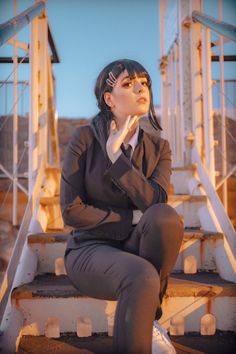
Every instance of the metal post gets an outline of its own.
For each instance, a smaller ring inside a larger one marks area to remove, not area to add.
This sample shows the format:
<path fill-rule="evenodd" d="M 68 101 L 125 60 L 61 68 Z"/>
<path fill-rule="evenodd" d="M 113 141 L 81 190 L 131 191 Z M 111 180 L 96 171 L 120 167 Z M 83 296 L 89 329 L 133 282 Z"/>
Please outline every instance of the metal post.
<path fill-rule="evenodd" d="M 38 18 L 36 18 L 31 22 L 30 61 L 30 104 L 29 127 L 29 164 L 28 162 L 29 170 L 28 183 L 29 197 L 31 197 L 33 189 L 34 184 L 36 179 L 38 166 Z"/>
<path fill-rule="evenodd" d="M 163 0 L 159 2 L 159 8 L 160 38 L 160 52 L 162 60 L 160 67 L 161 75 L 161 125 L 163 129 L 162 134 L 161 132 L 162 137 L 167 138 L 168 138 L 167 133 L 168 135 L 167 122 L 167 84 L 166 86 L 167 80 L 167 60 L 166 56 L 164 59 L 165 52 L 164 54 L 164 33 L 165 35 L 164 26 L 164 20 L 165 12 L 167 4 L 167 0 Z"/>
<path fill-rule="evenodd" d="M 177 134 L 175 127 L 175 83 L 174 62 L 174 58 L 173 47 L 170 51 L 169 56 L 169 63 L 170 73 L 168 82 L 169 84 L 168 88 L 169 92 L 169 105 L 168 105 L 170 110 L 169 119 L 169 133 L 170 131 L 169 140 L 172 149 L 173 163 L 174 167 L 176 164 L 176 132 Z"/>
<path fill-rule="evenodd" d="M 224 61 L 223 36 L 221 35 L 219 36 L 220 56 L 220 81 L 221 113 L 221 128 L 222 150 L 222 179 L 226 176 L 227 170 L 227 158 L 226 137 L 226 126 L 225 105 L 225 98 L 224 93 L 225 95 L 224 82 Z M 227 181 L 225 181 L 222 186 L 223 205 L 224 205 L 226 211 L 227 213 Z M 222 0 L 219 0 L 219 20 L 222 21 Z"/>
<path fill-rule="evenodd" d="M 190 21 L 188 17 L 189 15 L 189 0 L 182 0 L 178 2 L 179 36 L 179 84 L 180 106 L 180 118 L 181 122 L 179 139 L 181 139 L 183 146 L 182 150 L 183 158 L 183 165 L 190 165 L 192 161 L 191 160 L 191 147 L 188 138 L 192 131 L 192 118 L 191 83 L 191 69 L 190 46 Z"/>
<path fill-rule="evenodd" d="M 15 35 L 14 40 L 14 60 L 13 58 L 14 66 L 14 90 L 13 99 L 14 104 L 13 125 L 13 205 L 12 222 L 15 227 L 17 225 L 18 193 L 17 183 L 18 181 L 17 177 L 18 153 L 18 98 L 18 64 L 17 55 L 18 57 L 17 50 L 17 38 Z M 17 5 L 16 0 L 14 0 L 14 16 L 16 16 L 17 10 Z"/>
<path fill-rule="evenodd" d="M 38 18 L 38 44 L 39 42 L 38 54 L 39 58 L 38 63 L 38 71 L 39 75 L 38 90 L 38 95 L 39 99 L 38 106 L 38 129 L 39 127 L 38 135 L 39 139 L 38 144 L 39 148 L 38 152 L 41 157 L 42 155 L 46 164 L 48 160 L 48 52 L 47 39 L 48 35 L 47 30 L 47 22 L 46 11 L 44 10 Z"/>
<path fill-rule="evenodd" d="M 203 26 L 202 31 L 202 61 L 203 95 L 203 103 L 204 125 L 204 134 L 205 150 L 206 166 L 211 183 L 215 186 L 215 167 L 214 144 L 214 131 L 213 122 L 212 99 L 212 85 L 211 62 L 211 50 L 210 33 L 210 29 Z"/>
<path fill-rule="evenodd" d="M 183 143 L 183 137 L 182 132 L 183 134 L 182 127 L 182 123 L 180 113 L 180 92 L 179 63 L 179 44 L 175 42 L 174 46 L 175 64 L 175 99 L 176 127 L 176 133 L 175 131 L 176 137 L 176 155 L 177 165 L 181 167 L 184 161 L 182 145 Z"/>
<path fill-rule="evenodd" d="M 197 147 L 199 152 L 202 159 L 204 159 L 203 142 L 203 128 L 202 95 L 202 85 L 201 58 L 200 54 L 201 46 L 201 27 L 202 27 L 200 23 L 192 23 L 190 30 L 190 40 L 191 72 L 191 83 L 192 105 L 192 131 L 194 135 L 194 142 Z M 190 1 L 190 17 L 194 9 L 195 10 L 201 11 L 201 0 L 194 1 Z"/>

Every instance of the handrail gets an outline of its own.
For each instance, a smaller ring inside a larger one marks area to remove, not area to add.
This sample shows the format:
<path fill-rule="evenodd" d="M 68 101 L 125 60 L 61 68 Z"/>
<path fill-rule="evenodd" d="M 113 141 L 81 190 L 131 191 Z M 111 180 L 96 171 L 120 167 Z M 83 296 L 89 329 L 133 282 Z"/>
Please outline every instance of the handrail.
<path fill-rule="evenodd" d="M 192 15 L 192 19 L 199 22 L 205 26 L 208 27 L 213 30 L 219 34 L 236 42 L 236 27 L 232 25 L 216 19 L 201 12 L 197 11 L 193 11 Z"/>
<path fill-rule="evenodd" d="M 36 17 L 45 9 L 45 4 L 43 1 L 39 1 L 41 2 L 35 4 L 16 16 L 4 23 L 0 25 L 0 46 L 1 46 L 16 34 L 24 27 L 28 24 Z"/>
<path fill-rule="evenodd" d="M 26 208 L 20 228 L 19 232 L 17 236 L 11 258 L 8 265 L 2 284 L 0 287 L 0 325 L 2 325 L 2 321 L 5 311 L 9 297 L 14 281 L 17 269 L 25 242 L 27 238 L 27 234 L 32 216 L 32 213 L 36 211 L 31 207 L 34 202 L 34 197 L 35 196 L 31 195 Z M 44 170 L 45 162 L 42 156 L 39 163 L 39 167 L 33 191 L 34 195 L 37 195 L 37 204 L 39 204 L 40 193 L 38 192 L 41 190 L 42 182 L 44 178 Z"/>

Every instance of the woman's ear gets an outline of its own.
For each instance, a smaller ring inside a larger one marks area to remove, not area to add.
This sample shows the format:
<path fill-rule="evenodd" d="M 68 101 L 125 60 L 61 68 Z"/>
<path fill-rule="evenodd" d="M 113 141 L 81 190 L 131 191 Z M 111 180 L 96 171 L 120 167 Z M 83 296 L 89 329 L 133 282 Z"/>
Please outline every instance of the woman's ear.
<path fill-rule="evenodd" d="M 112 94 L 109 92 L 105 92 L 104 95 L 104 100 L 107 105 L 111 108 L 115 107 L 114 106 Z"/>

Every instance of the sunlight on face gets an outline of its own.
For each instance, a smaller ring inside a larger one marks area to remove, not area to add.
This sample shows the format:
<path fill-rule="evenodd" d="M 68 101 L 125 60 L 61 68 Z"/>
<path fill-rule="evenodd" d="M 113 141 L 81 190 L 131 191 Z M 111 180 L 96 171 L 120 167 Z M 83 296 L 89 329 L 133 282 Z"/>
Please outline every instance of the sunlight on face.
<path fill-rule="evenodd" d="M 148 81 L 146 77 L 140 77 L 136 76 L 132 79 L 129 75 L 126 69 L 125 71 L 121 73 L 111 93 L 106 92 L 106 100 L 107 104 L 111 107 L 111 110 L 114 115 L 114 117 L 118 124 L 122 124 L 129 115 L 133 116 L 135 115 L 140 117 L 148 113 L 150 105 L 150 93 L 149 88 Z"/>

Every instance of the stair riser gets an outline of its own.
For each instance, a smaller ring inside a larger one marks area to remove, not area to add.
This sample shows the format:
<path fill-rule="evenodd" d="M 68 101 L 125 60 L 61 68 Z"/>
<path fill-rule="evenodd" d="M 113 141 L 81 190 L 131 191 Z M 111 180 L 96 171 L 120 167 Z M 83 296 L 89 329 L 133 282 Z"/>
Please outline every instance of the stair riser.
<path fill-rule="evenodd" d="M 216 320 L 216 329 L 226 331 L 236 331 L 236 297 L 217 297 L 213 298 L 209 297 L 175 297 L 164 299 L 163 304 L 163 315 L 159 322 L 166 328 L 170 328 L 170 320 L 172 316 L 179 315 L 184 318 L 184 322 L 185 332 L 200 332 L 201 320 L 202 316 L 206 314 L 210 313 L 215 316 Z"/>
<path fill-rule="evenodd" d="M 113 316 L 116 306 L 116 301 L 106 301 L 94 299 L 69 298 L 65 299 L 59 298 L 53 299 L 22 300 L 18 301 L 18 308 L 20 305 L 20 310 L 24 317 L 24 326 L 22 334 L 41 335 L 45 334 L 45 322 L 50 317 L 58 317 L 60 325 L 60 332 L 76 332 L 76 325 L 78 317 L 85 317 L 90 319 L 92 324 L 92 332 L 97 333 L 107 332 L 108 328 L 108 316 Z M 175 297 L 168 297 L 164 299 L 163 306 L 163 315 L 160 322 L 165 328 L 169 329 L 171 317 L 177 315 L 183 316 L 185 321 L 184 327 L 186 333 L 194 331 L 199 333 L 200 327 L 201 317 L 208 313 L 210 313 L 216 317 L 216 325 L 217 329 L 227 331 L 236 331 L 236 310 L 236 297 L 217 297 L 213 298 L 205 297 L 187 297 L 177 296 Z"/>
<path fill-rule="evenodd" d="M 193 256 L 196 258 L 197 268 L 199 270 L 216 270 L 216 265 L 214 259 L 214 253 L 215 247 L 218 247 L 219 243 L 224 241 L 218 239 L 214 240 L 213 238 L 209 239 L 204 238 L 203 240 L 196 239 L 185 241 L 183 241 L 179 256 L 175 265 L 174 271 L 183 271 L 186 257 Z M 56 259 L 64 257 L 66 247 L 66 243 L 50 243 L 48 244 L 30 244 L 32 250 L 36 252 L 38 257 L 38 264 L 37 271 L 39 274 L 46 273 L 55 273 L 55 263 Z"/>
<path fill-rule="evenodd" d="M 201 228 L 201 223 L 199 218 L 198 211 L 201 207 L 205 205 L 205 202 L 200 202 L 182 201 L 176 201 L 168 204 L 175 208 L 179 215 L 180 214 L 184 219 L 184 226 L 187 227 Z"/>
<path fill-rule="evenodd" d="M 176 171 L 172 171 L 171 180 L 171 182 L 174 186 L 174 192 L 177 194 L 189 194 L 188 183 L 185 182 L 188 181 L 193 175 L 193 171 L 189 170 L 180 170 Z M 183 182 L 184 180 L 184 184 Z"/>
<path fill-rule="evenodd" d="M 28 299 L 21 300 L 17 302 L 17 306 L 20 310 L 24 317 L 24 325 L 22 335 L 32 334 L 33 335 L 44 335 L 45 331 L 45 322 L 50 317 L 55 317 L 59 319 L 60 327 L 60 332 L 76 332 L 77 319 L 82 317 L 91 319 L 92 328 L 92 332 L 97 333 L 108 332 L 108 317 L 114 314 L 116 306 L 116 301 L 111 301 L 88 298 L 66 298 L 68 299 L 60 298 L 50 298 L 48 299 L 40 299 L 34 300 Z"/>
<path fill-rule="evenodd" d="M 38 265 L 37 270 L 39 274 L 44 273 L 55 273 L 55 262 L 57 258 L 63 258 L 64 256 L 65 251 L 66 247 L 66 242 L 62 242 L 64 243 L 34 244 L 29 245 L 32 249 L 32 250 L 36 252 L 38 256 Z"/>
<path fill-rule="evenodd" d="M 174 271 L 182 271 L 186 268 L 188 268 L 186 262 L 188 262 L 189 257 L 194 256 L 196 261 L 196 266 L 197 270 L 208 270 L 206 271 L 216 270 L 216 266 L 214 258 L 215 248 L 224 241 L 220 239 L 215 239 L 211 238 L 209 239 L 203 238 L 205 239 L 194 239 L 186 241 L 183 241 L 178 258 L 174 267 Z"/>

